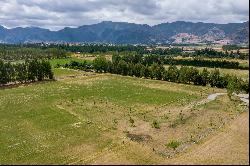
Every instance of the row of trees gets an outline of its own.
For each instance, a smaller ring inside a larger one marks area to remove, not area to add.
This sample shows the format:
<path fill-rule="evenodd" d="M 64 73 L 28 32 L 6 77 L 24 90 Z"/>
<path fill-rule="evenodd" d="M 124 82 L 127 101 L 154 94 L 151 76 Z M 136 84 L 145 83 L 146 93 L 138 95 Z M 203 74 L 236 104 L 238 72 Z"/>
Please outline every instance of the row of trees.
<path fill-rule="evenodd" d="M 80 45 L 71 45 L 65 44 L 67 45 L 61 45 L 57 48 L 65 49 L 64 50 L 72 52 L 92 53 L 100 53 L 115 52 L 119 52 L 129 51 L 129 52 L 133 51 L 137 53 L 142 54 L 147 53 L 146 51 L 146 47 L 144 46 L 125 45 L 114 45 L 96 44 L 87 44 L 79 46 Z"/>
<path fill-rule="evenodd" d="M 201 57 L 216 58 L 234 58 L 243 59 L 247 59 L 249 58 L 249 54 L 245 54 L 240 52 L 238 48 L 237 50 L 238 51 L 234 53 L 234 52 L 230 50 L 230 53 L 229 51 L 228 53 L 229 49 L 225 49 L 225 52 L 219 51 L 217 51 L 211 48 L 204 48 L 206 49 L 197 50 L 196 49 L 194 53 L 187 54 L 188 56 L 192 56 L 197 57 L 197 56 Z"/>
<path fill-rule="evenodd" d="M 182 49 L 178 48 L 172 48 L 166 49 L 156 48 L 152 47 L 152 49 L 148 50 L 146 46 L 142 46 L 126 45 L 115 45 L 95 44 L 87 44 L 79 46 L 80 45 L 71 45 L 65 44 L 67 45 L 58 45 L 57 48 L 63 49 L 72 52 L 91 53 L 117 53 L 126 55 L 127 53 L 140 54 L 138 55 L 148 54 L 167 55 L 180 55 L 182 51 Z M 51 47 L 53 47 L 53 45 L 48 46 Z"/>
<path fill-rule="evenodd" d="M 250 68 L 247 66 L 240 66 L 239 62 L 234 61 L 218 60 L 213 60 L 197 58 L 187 59 L 179 59 L 169 58 L 165 58 L 164 63 L 165 64 L 172 65 L 176 65 L 193 66 L 203 67 L 218 68 L 236 69 L 242 69 L 246 70 Z"/>
<path fill-rule="evenodd" d="M 246 49 L 249 47 L 244 47 L 236 45 L 224 45 L 223 44 L 222 49 L 225 51 L 237 50 L 242 49 Z"/>
<path fill-rule="evenodd" d="M 206 49 L 196 50 L 195 49 L 194 55 L 198 56 L 203 55 L 207 57 L 226 57 L 227 55 L 225 53 L 217 51 L 211 48 L 204 48 Z"/>
<path fill-rule="evenodd" d="M 53 74 L 51 66 L 49 62 L 47 61 L 30 60 L 23 63 L 9 63 L 11 62 L 5 63 L 1 60 L 0 61 L 0 84 L 1 86 L 9 83 L 21 83 L 28 82 L 41 81 L 45 79 L 53 79 Z"/>
<path fill-rule="evenodd" d="M 212 60 L 199 58 L 185 59 L 178 59 L 167 56 L 162 56 L 154 54 L 150 54 L 142 56 L 143 55 L 136 54 L 132 55 L 126 54 L 128 55 L 121 56 L 117 55 L 113 55 L 112 62 L 123 60 L 128 63 L 141 63 L 141 64 L 150 66 L 151 65 L 154 63 L 169 65 L 174 65 L 193 66 L 204 67 L 215 68 L 219 68 L 238 69 L 249 69 L 249 67 L 247 66 L 240 66 L 239 62 L 222 60 Z"/>
<path fill-rule="evenodd" d="M 28 47 L 27 46 L 15 45 L 0 44 L 0 59 L 7 61 L 23 60 L 28 59 L 46 59 L 65 58 L 69 56 L 69 54 L 66 50 L 55 48 L 49 48 L 45 49 Z"/>
<path fill-rule="evenodd" d="M 240 53 L 239 51 L 235 53 L 231 51 L 230 53 L 226 51 L 225 53 L 220 51 L 217 51 L 211 48 L 207 48 L 199 50 L 195 50 L 195 52 L 193 53 L 186 53 L 180 48 L 176 47 L 165 49 L 152 47 L 149 51 L 146 46 L 123 45 L 115 45 L 95 44 L 75 45 L 70 45 L 66 44 L 64 45 L 51 45 L 48 47 L 53 48 L 59 48 L 68 51 L 72 52 L 93 53 L 99 53 L 116 52 L 120 53 L 125 52 L 133 52 L 136 54 L 141 54 L 139 55 L 148 54 L 153 54 L 167 56 L 174 56 L 179 55 L 186 56 L 201 57 L 222 58 L 237 58 L 244 59 L 248 57 L 244 54 Z"/>
<path fill-rule="evenodd" d="M 142 56 L 145 55 L 150 55 L 154 54 L 160 56 L 167 57 L 171 56 L 172 57 L 179 55 L 186 57 L 186 56 L 199 57 L 227 58 L 242 58 L 240 59 L 248 58 L 248 55 L 240 53 L 239 51 L 235 53 L 231 52 L 230 53 L 226 52 L 219 52 L 215 50 L 210 48 L 206 48 L 201 50 L 197 50 L 193 53 L 188 53 L 183 51 L 183 49 L 175 47 L 166 49 L 157 48 L 152 45 L 149 50 L 147 46 L 122 45 L 118 45 L 96 44 L 74 45 L 66 44 L 47 44 L 42 43 L 38 44 L 24 44 L 20 45 L 0 44 L 0 59 L 7 60 L 33 59 L 36 58 L 42 59 L 43 58 L 49 59 L 56 58 L 63 58 L 67 57 L 70 52 L 74 52 L 74 53 L 78 52 L 85 53 L 95 53 L 100 54 L 109 53 L 113 54 L 117 53 L 126 55 L 127 54 L 137 54 Z"/>
<path fill-rule="evenodd" d="M 140 77 L 162 80 L 179 83 L 190 84 L 205 86 L 209 84 L 212 87 L 227 88 L 228 82 L 236 78 L 236 82 L 240 84 L 241 90 L 248 91 L 248 82 L 236 77 L 229 75 L 224 75 L 220 74 L 219 70 L 215 69 L 214 71 L 210 72 L 206 69 L 200 72 L 197 68 L 192 67 L 182 66 L 179 70 L 175 65 L 171 65 L 168 69 L 164 69 L 163 65 L 156 63 L 151 64 L 153 65 L 144 65 L 140 63 L 128 63 L 123 60 L 112 62 L 108 61 L 103 57 L 99 57 L 94 60 L 93 65 L 93 69 L 98 72 L 108 72 L 116 74 L 126 75 Z"/>
<path fill-rule="evenodd" d="M 249 90 L 248 81 L 244 81 L 241 79 L 234 76 L 228 75 L 224 75 L 220 74 L 219 69 L 214 69 L 216 70 L 210 72 L 206 69 L 200 72 L 197 68 L 183 66 L 179 69 L 174 65 L 172 65 L 167 69 L 164 68 L 162 64 L 154 63 L 151 65 L 144 65 L 140 63 L 135 63 L 127 62 L 120 58 L 118 61 L 118 57 L 114 57 L 115 61 L 110 61 L 105 59 L 105 57 L 97 57 L 93 62 L 93 64 L 86 66 L 87 63 L 82 64 L 78 62 L 72 62 L 64 67 L 76 68 L 80 69 L 78 67 L 74 67 L 74 65 L 81 66 L 81 70 L 89 70 L 87 71 L 93 70 L 97 72 L 107 72 L 115 74 L 118 74 L 126 76 L 133 76 L 137 77 L 154 79 L 186 84 L 191 84 L 204 86 L 209 85 L 212 87 L 225 88 L 229 85 L 232 87 L 237 87 L 239 91 L 244 91 L 248 92 Z"/>
<path fill-rule="evenodd" d="M 148 53 L 159 55 L 174 55 L 172 56 L 177 55 L 181 55 L 181 54 L 183 50 L 180 48 L 176 48 L 178 47 L 174 48 L 162 49 L 161 48 L 153 49 Z"/>

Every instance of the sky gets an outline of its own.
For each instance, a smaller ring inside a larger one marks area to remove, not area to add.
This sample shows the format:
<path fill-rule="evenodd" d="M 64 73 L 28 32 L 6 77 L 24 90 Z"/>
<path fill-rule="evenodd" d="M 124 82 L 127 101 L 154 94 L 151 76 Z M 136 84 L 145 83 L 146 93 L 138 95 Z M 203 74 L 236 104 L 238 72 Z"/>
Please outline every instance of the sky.
<path fill-rule="evenodd" d="M 0 25 L 8 28 L 19 27 L 25 27 L 29 26 L 47 28 L 51 30 L 57 30 L 62 29 L 65 27 L 75 27 L 97 23 L 104 21 L 123 22 L 128 22 L 132 23 L 154 25 L 162 23 L 178 21 L 204 22 L 221 23 L 243 22 L 249 20 L 249 0 L 0 0 Z"/>

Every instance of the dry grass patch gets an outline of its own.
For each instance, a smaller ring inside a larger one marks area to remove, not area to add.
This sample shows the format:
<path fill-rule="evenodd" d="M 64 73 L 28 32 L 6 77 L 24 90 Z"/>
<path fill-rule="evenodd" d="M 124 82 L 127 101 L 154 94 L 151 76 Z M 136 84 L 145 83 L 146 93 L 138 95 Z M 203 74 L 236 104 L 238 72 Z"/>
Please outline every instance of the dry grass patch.
<path fill-rule="evenodd" d="M 110 54 L 72 54 L 71 56 L 78 59 L 89 61 L 93 61 L 96 57 L 100 56 L 104 56 L 106 59 L 111 61 L 112 59 L 112 55 Z"/>
<path fill-rule="evenodd" d="M 235 164 L 249 164 L 249 148 L 248 150 L 249 144 L 249 114 L 250 113 L 246 112 L 241 115 L 231 124 L 226 126 L 224 130 L 220 133 L 212 136 L 208 138 L 201 144 L 194 147 L 189 151 L 185 154 L 179 156 L 171 161 L 171 163 L 178 164 Z"/>

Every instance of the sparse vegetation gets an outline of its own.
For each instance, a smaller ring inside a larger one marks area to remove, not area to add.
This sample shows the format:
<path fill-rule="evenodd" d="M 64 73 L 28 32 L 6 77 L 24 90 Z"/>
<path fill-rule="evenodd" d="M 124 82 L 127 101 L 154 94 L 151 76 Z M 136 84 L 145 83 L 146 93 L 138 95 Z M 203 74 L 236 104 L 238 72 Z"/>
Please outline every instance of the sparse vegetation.
<path fill-rule="evenodd" d="M 176 150 L 176 148 L 178 148 L 181 144 L 182 143 L 176 140 L 171 140 L 170 142 L 165 145 L 169 148 L 173 148 L 171 149 Z"/>
<path fill-rule="evenodd" d="M 132 127 L 135 127 L 135 123 L 134 125 L 135 122 L 134 119 L 133 119 L 130 117 L 129 121 Z"/>
<path fill-rule="evenodd" d="M 158 129 L 160 129 L 160 125 L 158 121 L 156 120 L 155 119 L 152 123 L 152 127 Z"/>

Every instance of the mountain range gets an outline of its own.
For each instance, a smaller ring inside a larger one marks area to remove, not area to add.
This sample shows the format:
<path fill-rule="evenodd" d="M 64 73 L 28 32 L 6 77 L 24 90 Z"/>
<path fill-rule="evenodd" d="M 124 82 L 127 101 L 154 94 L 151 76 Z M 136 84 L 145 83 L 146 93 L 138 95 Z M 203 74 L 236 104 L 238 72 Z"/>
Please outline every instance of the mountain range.
<path fill-rule="evenodd" d="M 50 42 L 63 43 L 61 42 L 73 43 L 77 42 L 92 43 L 103 43 L 126 44 L 145 44 L 168 43 L 196 43 L 207 43 L 230 44 L 249 44 L 249 21 L 241 23 L 230 23 L 226 24 L 206 23 L 198 22 L 198 23 L 179 21 L 168 23 L 164 23 L 153 26 L 151 26 L 144 24 L 140 24 L 121 22 L 102 21 L 104 22 L 91 25 L 86 25 L 75 28 L 71 28 L 67 27 L 61 30 L 56 31 L 35 27 L 28 27 L 24 28 L 20 27 L 10 29 L 0 26 L 0 43 L 27 43 Z"/>

